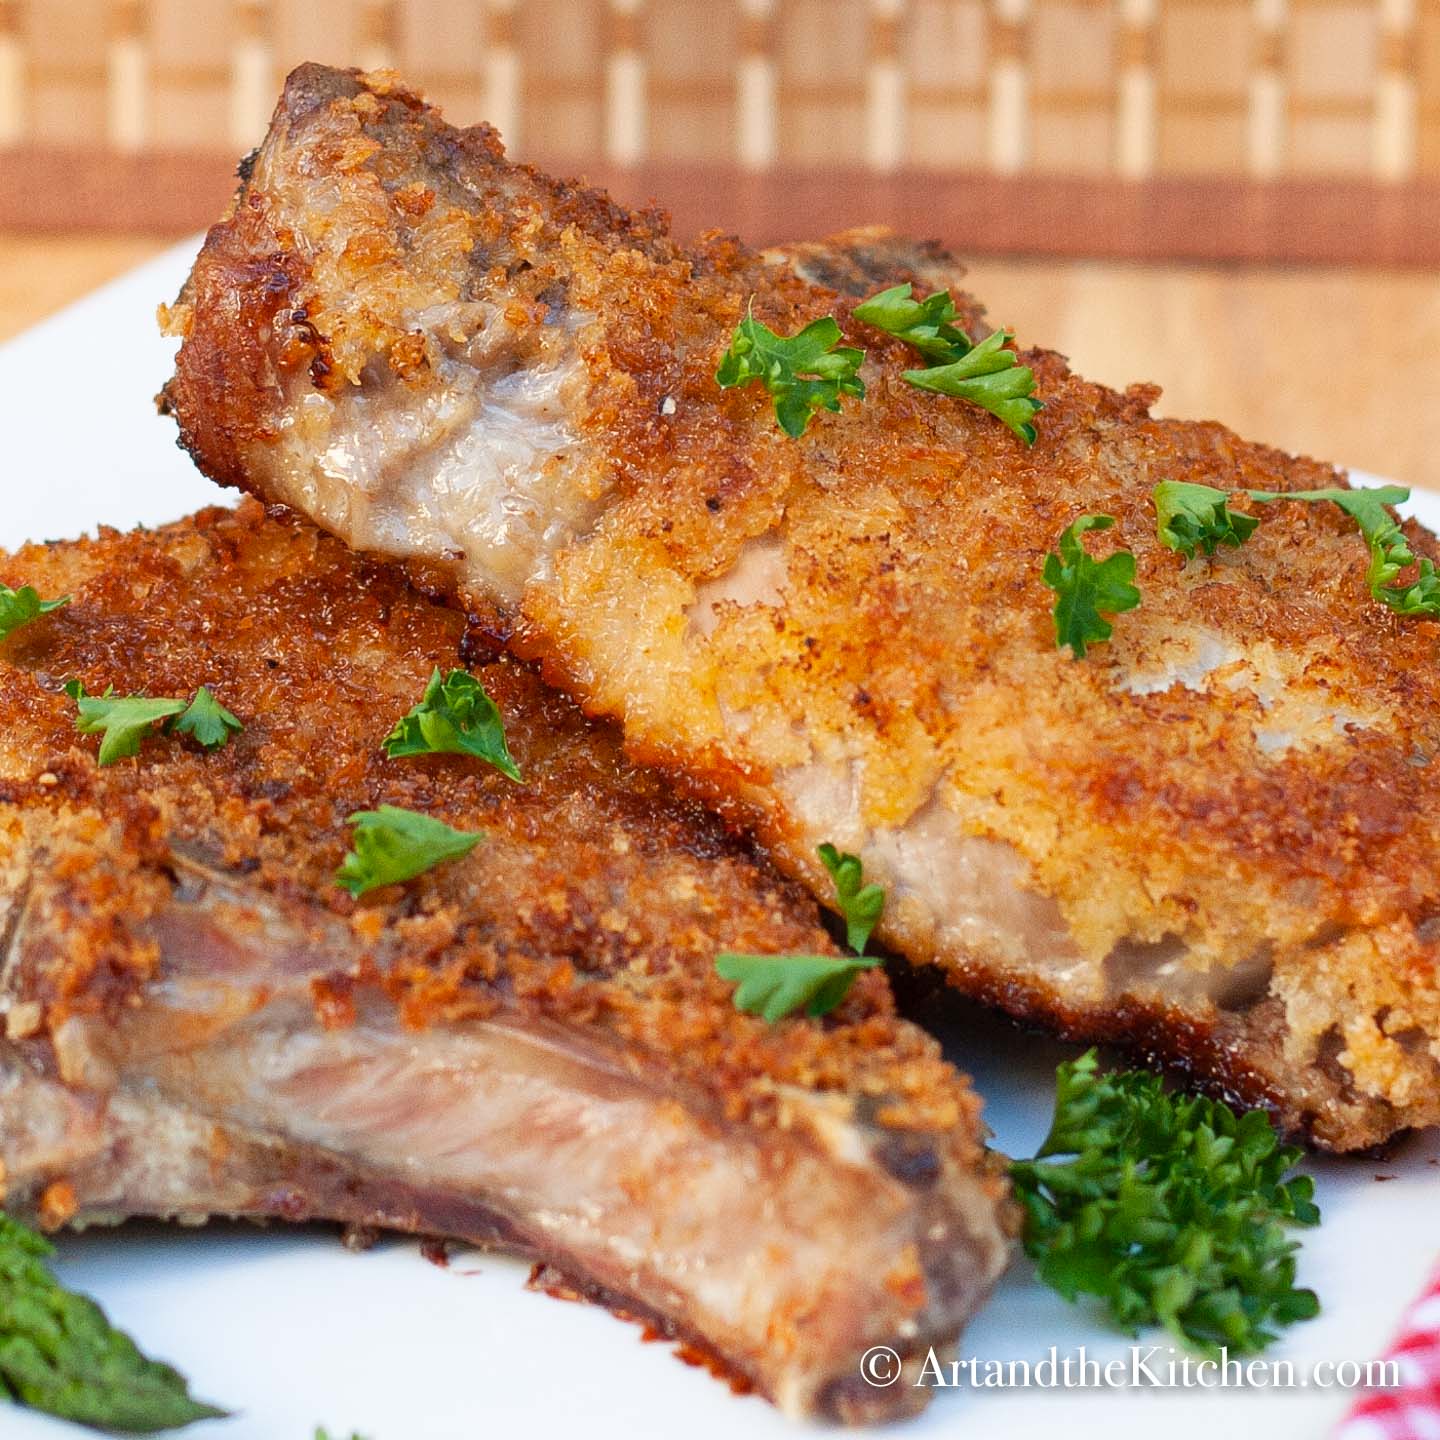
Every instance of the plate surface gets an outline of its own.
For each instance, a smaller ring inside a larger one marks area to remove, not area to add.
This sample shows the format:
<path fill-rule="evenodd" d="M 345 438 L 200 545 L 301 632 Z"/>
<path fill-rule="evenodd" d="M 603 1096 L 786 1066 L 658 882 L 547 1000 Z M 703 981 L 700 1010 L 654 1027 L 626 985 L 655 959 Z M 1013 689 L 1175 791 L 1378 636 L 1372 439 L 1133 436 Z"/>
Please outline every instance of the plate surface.
<path fill-rule="evenodd" d="M 227 1225 L 196 1231 L 150 1225 L 62 1238 L 60 1270 L 67 1282 L 93 1294 L 151 1352 L 179 1364 L 202 1397 L 235 1408 L 234 1418 L 185 1431 L 199 1440 L 310 1440 L 316 1424 L 347 1436 L 352 1427 L 373 1440 L 460 1440 L 584 1435 L 589 1440 L 729 1440 L 740 1429 L 757 1440 L 804 1433 L 755 1398 L 742 1399 L 604 1312 L 526 1292 L 524 1264 L 502 1257 L 457 1253 L 446 1270 L 424 1262 L 413 1242 L 387 1241 L 364 1255 L 349 1254 L 322 1228 L 293 1231 Z M 201 478 L 174 444 L 174 427 L 155 417 L 151 399 L 168 373 L 172 348 L 155 331 L 154 307 L 177 290 L 196 245 L 191 241 L 0 348 L 0 394 L 6 396 L 8 475 L 0 518 L 0 544 L 169 520 L 227 496 Z M 1323 1297 L 1323 1316 L 1292 1331 L 1269 1355 L 1294 1361 L 1299 1374 L 1318 1361 L 1364 1360 L 1379 1351 L 1437 1255 L 1440 1139 L 1432 1134 L 1386 1160 L 1320 1161 L 1313 1165 L 1326 1222 L 1304 1245 L 1300 1277 Z M 958 1389 L 939 1394 L 924 1417 L 888 1434 L 927 1436 L 1214 1439 L 1216 1434 L 1316 1437 L 1345 1410 L 1346 1394 L 1310 1389 Z M 985 1094 L 998 1145 L 1015 1154 L 1031 1154 L 1047 1127 L 1054 1065 L 1075 1049 L 1024 1036 L 985 1018 L 957 1012 L 942 1037 Z M 967 1354 L 1036 1363 L 1050 1350 L 1105 1359 L 1128 1356 L 1130 1344 L 1033 1282 L 1020 1262 L 967 1334 Z M 29 1413 L 2 1408 L 0 1430 L 9 1440 L 57 1440 L 83 1432 Z M 1440 495 L 1423 495 L 1413 507 L 1433 525 L 1440 521 Z"/>

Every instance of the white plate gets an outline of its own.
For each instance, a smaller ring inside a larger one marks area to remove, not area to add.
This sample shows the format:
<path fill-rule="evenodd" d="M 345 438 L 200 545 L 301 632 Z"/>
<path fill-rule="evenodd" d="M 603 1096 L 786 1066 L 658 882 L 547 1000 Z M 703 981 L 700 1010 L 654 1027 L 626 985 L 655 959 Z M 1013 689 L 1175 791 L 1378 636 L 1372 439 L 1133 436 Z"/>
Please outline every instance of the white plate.
<path fill-rule="evenodd" d="M 140 1226 L 60 1240 L 64 1280 L 95 1295 L 148 1350 L 180 1365 L 200 1396 L 235 1408 L 234 1418 L 188 1430 L 199 1440 L 309 1440 L 317 1424 L 382 1440 L 444 1440 L 584 1434 L 587 1440 L 727 1440 L 742 1426 L 750 1437 L 794 1436 L 798 1431 L 757 1399 L 741 1399 L 602 1311 L 526 1292 L 524 1264 L 501 1257 L 458 1254 L 447 1271 L 425 1262 L 412 1242 L 390 1241 L 361 1256 L 343 1251 L 330 1231 L 226 1226 L 197 1231 Z M 0 349 L 0 395 L 5 396 L 7 466 L 0 544 L 80 533 L 100 522 L 121 526 L 164 521 L 227 497 L 199 477 L 174 445 L 174 427 L 154 417 L 150 401 L 168 372 L 171 347 L 155 333 L 154 306 L 175 293 L 195 246 L 187 243 Z M 1363 1360 L 1379 1351 L 1437 1255 L 1440 1137 L 1430 1136 L 1387 1160 L 1315 1163 L 1325 1223 L 1304 1245 L 1301 1280 L 1319 1290 L 1325 1309 L 1318 1321 L 1296 1327 L 1269 1353 L 1304 1369 L 1317 1361 Z M 915 1440 L 937 1435 L 1119 1437 L 1164 1433 L 1167 1440 L 1212 1440 L 1215 1434 L 1314 1437 L 1345 1410 L 1347 1396 L 1329 1390 L 1062 1390 L 946 1391 L 904 1433 Z M 1054 1063 L 1075 1051 L 973 1017 L 950 1027 L 951 1053 L 976 1076 L 1001 1147 L 1030 1154 L 1046 1128 Z M 1128 1343 L 1031 1281 L 1020 1263 L 969 1331 L 966 1352 L 999 1360 L 1041 1360 L 1052 1345 L 1105 1358 L 1126 1355 Z M 0 1408 L 0 1432 L 9 1440 L 57 1440 L 75 1430 L 26 1412 Z M 1433 523 L 1440 519 L 1440 496 L 1424 496 L 1416 508 Z"/>

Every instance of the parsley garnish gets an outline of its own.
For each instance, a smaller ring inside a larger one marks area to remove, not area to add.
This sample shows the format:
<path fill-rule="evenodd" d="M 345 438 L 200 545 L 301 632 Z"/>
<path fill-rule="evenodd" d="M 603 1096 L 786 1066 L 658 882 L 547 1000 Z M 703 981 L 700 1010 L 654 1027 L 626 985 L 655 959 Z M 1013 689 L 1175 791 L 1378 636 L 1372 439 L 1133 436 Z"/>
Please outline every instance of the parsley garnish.
<path fill-rule="evenodd" d="M 905 342 L 935 365 L 946 365 L 968 353 L 973 345 L 967 334 L 952 323 L 958 316 L 950 291 L 936 291 L 921 301 L 914 300 L 912 284 L 904 283 L 878 293 L 856 306 L 853 313 L 856 318 Z"/>
<path fill-rule="evenodd" d="M 831 876 L 836 890 L 838 905 L 847 927 L 847 944 L 859 955 L 863 955 L 870 936 L 884 908 L 886 891 L 878 884 L 862 885 L 863 869 L 861 860 L 853 854 L 840 852 L 830 843 L 820 845 L 817 853 Z"/>
<path fill-rule="evenodd" d="M 1047 554 L 1042 574 L 1043 582 L 1057 593 L 1054 615 L 1057 648 L 1069 644 L 1076 659 L 1085 657 L 1088 645 L 1110 639 L 1114 627 L 1100 614 L 1125 612 L 1140 605 L 1140 593 L 1133 583 L 1136 567 L 1134 554 L 1121 549 L 1102 561 L 1095 561 L 1082 547 L 1080 536 L 1088 531 L 1108 529 L 1115 523 L 1112 516 L 1100 514 L 1079 516 L 1060 536 L 1058 553 Z"/>
<path fill-rule="evenodd" d="M 16 590 L 0 583 L 0 642 L 6 639 L 15 631 L 38 617 L 70 604 L 70 596 L 63 596 L 51 601 L 42 601 L 33 586 L 25 585 Z"/>
<path fill-rule="evenodd" d="M 1093 1052 L 1058 1068 L 1054 1121 L 1036 1159 L 1011 1165 L 1012 1181 L 1025 1212 L 1024 1247 L 1043 1280 L 1072 1302 L 1082 1293 L 1100 1297 L 1117 1325 L 1133 1334 L 1141 1324 L 1159 1322 L 1181 1341 L 1210 1352 L 1223 1345 L 1241 1353 L 1258 1351 L 1276 1337 L 1272 1328 L 1315 1316 L 1320 1308 L 1314 1292 L 1294 1286 L 1297 1243 L 1287 1237 L 1286 1225 L 1316 1225 L 1320 1219 L 1309 1177 L 1286 1178 L 1302 1152 L 1280 1145 L 1267 1116 L 1256 1110 L 1238 1116 L 1223 1103 L 1166 1093 L 1159 1076 L 1137 1071 L 1100 1075 Z"/>
<path fill-rule="evenodd" d="M 839 344 L 842 337 L 838 323 L 829 316 L 811 322 L 793 337 L 781 337 L 748 313 L 737 328 L 715 375 L 721 388 L 740 387 L 759 380 L 774 399 L 776 417 L 783 431 L 794 439 L 803 434 L 813 414 L 821 408 L 838 413 L 842 393 L 864 398 L 865 386 L 858 373 L 865 351 Z"/>
<path fill-rule="evenodd" d="M 189 706 L 174 723 L 175 730 L 189 734 L 206 749 L 217 749 L 227 744 L 231 734 L 240 732 L 244 727 L 235 716 L 215 699 L 209 688 L 202 685 Z"/>
<path fill-rule="evenodd" d="M 384 804 L 378 810 L 357 812 L 347 818 L 354 827 L 353 850 L 346 855 L 336 874 L 336 882 L 356 897 L 379 887 L 412 879 L 441 863 L 465 857 L 484 837 L 480 832 L 462 832 L 431 816 Z"/>
<path fill-rule="evenodd" d="M 736 1010 L 760 1015 L 771 1024 L 802 1008 L 809 1016 L 821 1016 L 833 1010 L 844 1000 L 857 973 L 882 963 L 878 957 L 842 957 L 811 955 L 761 955 L 726 952 L 717 957 L 714 968 L 723 979 L 738 982 L 732 999 Z"/>
<path fill-rule="evenodd" d="M 904 372 L 904 378 L 915 386 L 971 401 L 997 417 L 1028 445 L 1034 445 L 1038 433 L 1030 418 L 1042 408 L 1042 403 L 1031 398 L 1034 387 L 1033 371 L 1016 364 L 1014 352 L 1003 347 L 1013 337 L 1008 331 L 996 331 L 970 350 L 964 357 L 946 365 Z"/>
<path fill-rule="evenodd" d="M 1369 547 L 1371 558 L 1365 581 L 1372 597 L 1398 614 L 1409 616 L 1440 616 L 1440 577 L 1432 560 L 1419 556 L 1416 575 L 1409 584 L 1392 584 L 1402 569 L 1417 562 L 1398 521 L 1387 509 L 1410 498 L 1406 487 L 1387 486 L 1367 489 L 1328 488 L 1285 492 L 1250 490 L 1241 491 L 1256 503 L 1269 504 L 1283 501 L 1333 503 L 1353 519 Z M 1162 542 L 1190 558 L 1198 545 L 1211 555 L 1217 542 L 1238 546 L 1256 530 L 1258 519 L 1228 510 L 1228 493 L 1209 486 L 1162 481 L 1153 492 L 1157 515 L 1157 532 Z"/>
<path fill-rule="evenodd" d="M 1031 418 L 1044 406 L 1032 397 L 1035 379 L 1031 368 L 1018 366 L 1014 352 L 1003 347 L 1014 336 L 998 330 L 977 345 L 956 325 L 957 311 L 949 291 L 934 292 L 923 301 L 914 300 L 910 283 L 886 289 L 855 307 L 854 317 L 904 341 L 927 359 L 927 368 L 903 372 L 903 378 L 913 385 L 973 402 L 997 417 L 1028 445 L 1033 445 L 1038 435 Z"/>
<path fill-rule="evenodd" d="M 94 1301 L 61 1288 L 44 1263 L 55 1251 L 42 1236 L 0 1213 L 0 1402 L 11 1401 L 60 1418 L 109 1431 L 152 1433 L 227 1414 L 190 1397 L 185 1379 L 172 1367 L 145 1357 L 126 1335 L 113 1327 Z"/>
<path fill-rule="evenodd" d="M 883 909 L 886 894 L 879 884 L 863 885 L 863 867 L 859 858 L 826 843 L 817 852 L 836 886 L 837 903 L 847 927 L 847 942 L 856 953 L 853 957 L 806 955 L 759 955 L 728 952 L 718 956 L 714 967 L 721 978 L 737 982 L 732 1002 L 737 1010 L 760 1015 L 771 1024 L 803 1007 L 809 1016 L 825 1015 L 843 1002 L 857 973 L 884 963 L 877 957 L 865 957 L 863 951 Z"/>
<path fill-rule="evenodd" d="M 141 742 L 152 732 L 157 722 L 179 715 L 187 709 L 185 700 L 163 698 L 153 699 L 140 696 L 116 697 L 111 686 L 100 696 L 88 695 L 80 681 L 72 680 L 65 685 L 65 692 L 77 703 L 76 730 L 82 734 L 103 733 L 98 759 L 99 766 L 108 766 L 120 759 L 137 755 Z"/>
<path fill-rule="evenodd" d="M 1171 549 L 1191 559 L 1199 548 L 1207 555 L 1213 555 L 1218 545 L 1237 548 L 1258 528 L 1259 518 L 1228 509 L 1228 494 L 1209 486 L 1170 481 L 1155 485 L 1153 496 L 1157 517 L 1157 537 Z"/>
<path fill-rule="evenodd" d="M 188 733 L 207 749 L 215 749 L 227 743 L 231 733 L 243 729 L 242 723 L 216 700 L 207 687 L 201 687 L 189 705 L 181 698 L 116 697 L 112 686 L 99 696 L 88 695 L 81 681 L 71 679 L 63 688 L 78 706 L 75 728 L 79 734 L 103 734 L 97 762 L 103 767 L 137 754 L 143 740 L 153 733 L 158 722 L 168 722 L 163 728 Z"/>
<path fill-rule="evenodd" d="M 507 748 L 503 720 L 497 707 L 478 680 L 458 668 L 444 678 L 436 667 L 428 683 L 421 702 L 398 722 L 384 743 L 386 754 L 393 758 L 432 753 L 452 753 L 473 756 L 486 761 L 514 781 L 521 782 L 522 776 Z"/>
<path fill-rule="evenodd" d="M 1405 487 L 1387 486 L 1368 489 L 1331 488 L 1289 492 L 1250 491 L 1251 497 L 1261 503 L 1288 500 L 1334 503 L 1353 519 L 1370 548 L 1371 559 L 1366 578 L 1371 596 L 1397 613 L 1412 616 L 1440 616 L 1440 580 L 1432 561 L 1423 557 L 1419 560 L 1416 578 L 1408 585 L 1392 585 L 1401 570 L 1416 561 L 1396 518 L 1385 507 L 1407 501 L 1411 492 Z"/>

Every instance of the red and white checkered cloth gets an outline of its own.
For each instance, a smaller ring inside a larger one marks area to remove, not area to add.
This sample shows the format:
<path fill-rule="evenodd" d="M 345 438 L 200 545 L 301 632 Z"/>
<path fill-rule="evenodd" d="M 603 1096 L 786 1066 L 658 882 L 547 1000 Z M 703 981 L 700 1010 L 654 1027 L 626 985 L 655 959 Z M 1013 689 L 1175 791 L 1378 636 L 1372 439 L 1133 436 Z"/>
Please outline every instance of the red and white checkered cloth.
<path fill-rule="evenodd" d="M 1334 1440 L 1440 1440 L 1440 1269 L 1436 1269 L 1427 1288 L 1407 1314 L 1400 1333 L 1385 1355 L 1400 1361 L 1401 1384 L 1397 1389 L 1368 1391 L 1357 1401 L 1335 1434 Z"/>

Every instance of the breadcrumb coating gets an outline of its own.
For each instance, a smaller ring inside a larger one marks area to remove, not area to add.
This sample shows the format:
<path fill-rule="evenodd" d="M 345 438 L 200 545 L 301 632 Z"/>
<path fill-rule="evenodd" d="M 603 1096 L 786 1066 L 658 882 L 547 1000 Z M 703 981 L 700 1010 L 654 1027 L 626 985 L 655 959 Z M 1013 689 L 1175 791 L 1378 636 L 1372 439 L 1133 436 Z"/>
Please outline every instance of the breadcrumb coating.
<path fill-rule="evenodd" d="M 499 706 L 524 785 L 462 755 L 388 760 L 381 745 L 396 720 L 417 701 L 433 668 L 462 667 L 463 617 L 413 591 L 398 571 L 360 559 L 298 519 L 269 519 L 250 501 L 237 512 L 211 511 L 162 530 L 26 548 L 0 559 L 0 581 L 73 597 L 66 607 L 16 632 L 0 652 L 0 793 L 12 898 L 39 861 L 64 882 L 70 943 L 32 988 L 51 1026 L 79 1011 L 111 1012 L 132 1002 L 152 973 L 155 948 L 134 923 L 170 895 L 169 854 L 195 854 L 272 896 L 345 918 L 358 942 L 388 959 L 376 975 L 415 1027 L 515 1004 L 565 1022 L 595 1026 L 655 1054 L 720 1097 L 733 1119 L 773 1124 L 782 1086 L 879 1096 L 887 1125 L 969 1135 L 968 1160 L 979 1159 L 979 1105 L 925 1033 L 899 1019 L 881 972 L 860 975 L 835 1021 L 770 1025 L 736 1011 L 712 963 L 719 950 L 837 954 L 807 897 L 656 775 L 625 762 L 614 729 L 588 721 L 517 662 L 501 657 L 468 667 Z M 99 768 L 97 740 L 74 732 L 75 705 L 61 687 L 76 677 L 93 693 L 188 696 L 205 683 L 246 727 L 226 747 L 209 753 L 179 736 L 156 734 L 134 759 Z M 351 835 L 346 816 L 384 804 L 413 808 L 486 836 L 473 858 L 355 900 L 333 882 Z"/>
<path fill-rule="evenodd" d="M 134 1214 L 317 1217 L 461 1237 L 517 1250 L 566 1275 L 577 1289 L 688 1344 L 789 1412 L 856 1421 L 912 1411 L 928 1397 L 914 1386 L 874 1393 L 859 1380 L 857 1349 L 884 1340 L 917 1365 L 928 1344 L 949 1344 L 1003 1269 L 1016 1225 L 1002 1163 L 986 1151 L 978 1098 L 925 1032 L 899 1018 L 883 971 L 866 972 L 830 1016 L 769 1023 L 737 1011 L 713 964 L 718 952 L 837 953 L 807 893 L 656 773 L 625 760 L 615 727 L 592 720 L 390 566 L 361 558 L 295 516 L 269 517 L 251 500 L 163 528 L 0 554 L 0 581 L 70 603 L 14 631 L 0 653 L 0 1199 L 50 1226 Z M 498 704 L 523 784 L 468 756 L 386 757 L 382 742 L 433 673 L 464 666 Z M 486 837 L 468 857 L 355 900 L 334 882 L 356 810 L 410 807 Z M 245 727 L 213 752 L 170 730 L 151 733 L 135 757 L 101 768 L 98 736 L 77 735 L 69 679 L 91 692 L 186 697 L 205 684 Z M 616 1131 L 618 1113 L 647 1132 Z"/>
<path fill-rule="evenodd" d="M 506 161 L 492 130 L 453 130 L 394 80 L 307 66 L 294 74 L 231 215 L 211 232 L 171 323 L 186 339 L 166 401 L 206 473 L 301 509 L 357 546 L 406 555 L 589 712 L 620 720 L 629 752 L 759 837 L 782 870 L 829 894 L 814 846 L 826 839 L 856 851 L 892 894 L 878 936 L 915 960 L 938 960 L 962 988 L 1075 1036 L 1125 1041 L 1335 1149 L 1357 1148 L 1440 1118 L 1439 694 L 1436 622 L 1392 615 L 1366 593 L 1367 549 L 1334 506 L 1274 504 L 1245 548 L 1185 563 L 1157 541 L 1151 488 L 1162 479 L 1278 491 L 1346 484 L 1333 468 L 1243 441 L 1219 424 L 1158 419 L 1153 385 L 1117 392 L 1083 380 L 1053 351 L 1023 349 L 1045 405 L 1031 450 L 980 408 L 918 390 L 901 378 L 914 352 L 852 319 L 853 304 L 883 283 L 952 284 L 959 268 L 941 252 L 868 231 L 762 255 L 723 235 L 680 246 L 657 217 Z M 749 307 L 781 334 L 832 312 L 866 353 L 866 398 L 788 438 L 761 386 L 721 392 L 713 377 L 736 325 Z M 1056 647 L 1042 562 L 1070 521 L 1092 511 L 1116 517 L 1093 551 L 1133 550 L 1143 601 L 1083 663 Z M 485 532 L 491 493 L 436 520 L 456 487 L 432 482 L 448 404 L 479 394 L 467 433 L 505 488 L 522 470 L 533 526 Z M 962 322 L 982 333 L 979 302 L 958 294 Z M 1427 531 L 1408 524 L 1416 554 L 1440 554 Z M 502 432 L 527 448 L 495 459 Z"/>

